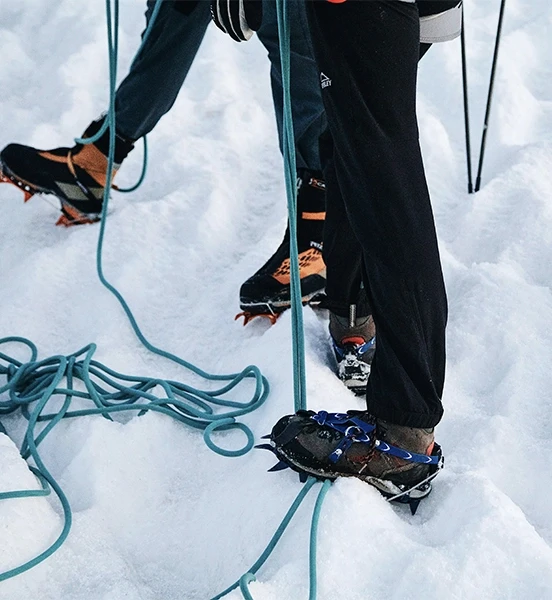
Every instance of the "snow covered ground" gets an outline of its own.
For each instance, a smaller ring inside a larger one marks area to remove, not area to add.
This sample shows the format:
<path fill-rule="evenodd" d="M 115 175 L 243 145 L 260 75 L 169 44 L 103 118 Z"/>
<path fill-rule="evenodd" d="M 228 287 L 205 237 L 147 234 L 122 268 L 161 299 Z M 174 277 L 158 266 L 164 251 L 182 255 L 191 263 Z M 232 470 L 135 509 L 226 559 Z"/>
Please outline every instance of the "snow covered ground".
<path fill-rule="evenodd" d="M 372 488 L 358 481 L 339 481 L 328 492 L 321 516 L 318 547 L 319 599 L 552 599 L 552 404 L 550 400 L 552 351 L 552 37 L 552 6 L 548 0 L 510 0 L 507 5 L 482 190 L 474 196 L 466 192 L 459 41 L 431 49 L 420 69 L 419 118 L 450 303 L 445 415 L 437 434 L 446 456 L 446 468 L 414 518 L 406 508 L 388 505 Z M 176 106 L 150 137 L 151 158 L 147 182 L 132 195 L 114 194 L 106 235 L 104 259 L 106 277 L 124 294 L 149 341 L 213 373 L 234 372 L 254 362 L 269 379 L 272 391 L 266 405 L 244 420 L 260 438 L 282 414 L 293 411 L 289 314 L 272 327 L 255 321 L 245 328 L 235 321 L 239 286 L 277 247 L 285 225 L 284 185 L 268 83 L 268 62 L 258 41 L 237 45 L 211 27 Z M 61 423 L 41 446 L 43 459 L 69 496 L 74 513 L 73 529 L 63 548 L 39 567 L 0 584 L 1 600 L 159 600 L 211 598 L 236 580 L 257 560 L 301 487 L 295 473 L 268 474 L 273 458 L 259 450 L 230 460 L 206 448 L 200 433 L 154 413 L 119 422 L 90 417 Z M 143 349 L 118 304 L 94 272 L 98 226 L 57 229 L 55 202 L 35 198 L 25 207 L 17 189 L 0 186 L 0 336 L 26 336 L 37 344 L 41 357 L 70 353 L 93 341 L 98 344 L 97 360 L 125 373 L 196 381 L 183 370 Z M 106 105 L 107 80 L 104 3 L 67 0 L 0 0 L 0 146 L 15 141 L 46 147 L 69 144 Z M 37 498 L 0 502 L 0 573 L 29 560 L 55 539 L 63 522 L 54 500 Z M 256 600 L 294 600 L 308 596 L 308 535 L 315 494 L 313 490 L 250 590 Z M 500 1 L 481 0 L 466 7 L 473 146 L 478 147 Z M 327 316 L 305 309 L 309 408 L 342 410 L 363 406 L 335 379 L 327 344 Z M 0 492 L 37 485 L 13 443 L 0 433 Z M 123 0 L 121 18 L 121 75 L 130 62 L 143 24 L 143 2 Z M 21 414 L 1 418 L 12 439 L 20 445 L 25 422 Z M 140 170 L 140 150 L 124 164 L 119 184 L 132 183 Z M 229 447 L 242 441 L 222 433 L 217 439 Z"/>

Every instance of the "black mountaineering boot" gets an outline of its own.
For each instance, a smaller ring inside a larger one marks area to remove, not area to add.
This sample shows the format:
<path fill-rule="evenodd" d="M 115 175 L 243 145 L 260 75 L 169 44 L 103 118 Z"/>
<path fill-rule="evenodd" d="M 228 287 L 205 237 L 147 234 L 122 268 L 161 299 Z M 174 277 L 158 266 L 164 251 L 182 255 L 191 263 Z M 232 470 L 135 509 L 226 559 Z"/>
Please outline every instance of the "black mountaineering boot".
<path fill-rule="evenodd" d="M 304 171 L 298 176 L 297 209 L 297 234 L 302 298 L 303 304 L 316 303 L 324 291 L 326 280 L 326 270 L 322 255 L 322 244 L 325 213 L 325 185 L 321 175 Z M 236 317 L 244 316 L 244 325 L 257 316 L 266 316 L 274 323 L 280 314 L 291 306 L 290 269 L 290 234 L 288 225 L 283 241 L 269 260 L 240 287 L 240 308 L 244 311 Z"/>
<path fill-rule="evenodd" d="M 356 305 L 351 305 L 349 318 L 341 317 L 330 311 L 330 319 L 329 328 L 337 365 L 337 375 L 342 380 L 346 387 L 358 395 L 366 394 L 366 388 L 376 345 L 376 330 L 372 316 L 356 317 Z"/>
<path fill-rule="evenodd" d="M 10 144 L 0 152 L 0 181 L 12 183 L 24 192 L 26 201 L 38 193 L 55 195 L 60 201 L 62 214 L 56 224 L 68 226 L 99 221 L 101 215 L 106 178 L 109 148 L 109 129 L 95 143 L 86 145 L 77 144 L 71 148 L 58 148 L 50 150 L 40 150 L 20 144 Z M 121 164 L 133 147 L 133 143 L 117 134 L 116 138 L 113 176 Z M 81 136 L 88 139 L 99 131 L 104 121 L 103 117 L 93 122 Z"/>

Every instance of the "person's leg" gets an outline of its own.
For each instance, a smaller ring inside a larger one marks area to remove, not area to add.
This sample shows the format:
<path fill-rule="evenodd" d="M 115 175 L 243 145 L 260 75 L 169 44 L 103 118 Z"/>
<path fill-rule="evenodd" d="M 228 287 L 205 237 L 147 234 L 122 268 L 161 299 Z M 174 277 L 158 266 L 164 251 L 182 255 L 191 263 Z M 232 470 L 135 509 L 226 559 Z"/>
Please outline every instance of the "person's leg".
<path fill-rule="evenodd" d="M 158 0 L 162 5 L 141 53 L 134 61 L 128 75 L 118 88 L 116 98 L 116 115 L 115 172 L 133 147 L 133 142 L 149 132 L 173 104 L 192 63 L 210 20 L 208 2 L 189 0 Z M 45 151 L 18 144 L 10 144 L 0 152 L 0 180 L 13 183 L 22 189 L 28 198 L 35 193 L 49 193 L 59 197 L 62 214 L 57 224 L 69 225 L 98 221 L 102 210 L 110 132 L 106 131 L 95 143 L 86 145 L 78 144 L 71 148 L 57 148 Z M 103 116 L 87 127 L 82 137 L 91 137 L 101 129 Z M 156 0 L 148 0 L 146 19 L 149 23 Z"/>
<path fill-rule="evenodd" d="M 189 5 L 189 9 L 184 11 L 176 10 L 174 0 L 148 0 L 146 19 L 148 24 L 156 1 L 161 1 L 162 5 L 149 36 L 139 55 L 134 61 L 128 74 L 117 89 L 116 98 L 116 115 L 117 131 L 128 139 L 136 140 L 149 133 L 156 125 L 162 116 L 168 112 L 173 105 L 187 75 L 199 48 L 210 20 L 209 2 L 201 0 L 183 3 Z"/>
<path fill-rule="evenodd" d="M 328 160 L 323 159 L 326 164 L 324 171 L 327 189 L 326 196 L 326 218 L 324 232 L 323 255 L 327 270 L 325 297 L 322 305 L 329 310 L 329 333 L 335 359 L 336 373 L 346 387 L 358 395 L 365 395 L 376 345 L 376 332 L 371 310 L 362 280 L 363 263 L 361 246 L 350 224 L 336 176 L 333 158 L 333 146 L 330 134 L 323 136 L 322 155 L 331 156 Z"/>
<path fill-rule="evenodd" d="M 375 335 L 375 328 L 367 295 L 362 280 L 363 263 L 362 258 L 362 248 L 351 226 L 336 176 L 333 155 L 334 150 L 331 134 L 327 130 L 321 137 L 321 160 L 324 165 L 324 176 L 327 184 L 326 205 L 326 219 L 324 231 L 323 256 L 327 268 L 324 306 L 330 310 L 330 330 L 338 375 L 347 387 L 358 395 L 365 394 L 376 344 Z M 425 55 L 431 44 L 421 43 L 420 48 L 420 59 Z"/>
<path fill-rule="evenodd" d="M 351 226 L 337 180 L 333 155 L 334 150 L 332 138 L 328 131 L 321 138 L 321 154 L 325 165 L 324 174 L 326 185 L 326 219 L 324 233 L 323 255 L 327 268 L 326 296 L 325 305 L 331 312 L 344 318 L 350 316 L 350 307 L 355 306 L 355 312 L 360 318 L 371 314 L 365 291 L 362 286 L 362 248 Z"/>
<path fill-rule="evenodd" d="M 416 427 L 434 427 L 442 416 L 441 396 L 444 382 L 446 299 L 432 214 L 419 145 L 416 117 L 416 76 L 419 51 L 419 26 L 417 9 L 413 5 L 401 2 L 349 2 L 338 5 L 322 2 L 313 5 L 312 33 L 320 69 L 333 81 L 323 93 L 335 150 L 334 155 L 337 178 L 351 224 L 362 249 L 366 273 L 366 286 L 377 329 L 378 344 L 368 387 L 368 410 L 376 417 L 401 425 Z"/>
<path fill-rule="evenodd" d="M 327 268 L 324 307 L 329 309 L 329 328 L 336 364 L 337 375 L 349 389 L 358 395 L 365 395 L 376 346 L 376 332 L 371 309 L 362 279 L 363 266 L 362 248 L 351 226 L 335 173 L 333 141 L 328 129 L 320 138 L 321 161 L 324 166 L 324 176 L 327 184 L 326 203 L 326 218 L 324 231 L 323 256 Z M 420 59 L 427 51 L 432 44 L 420 44 Z"/>
<path fill-rule="evenodd" d="M 356 315 L 362 318 L 372 313 L 362 284 L 362 248 L 356 237 L 350 223 L 336 178 L 333 156 L 333 141 L 328 130 L 320 137 L 321 151 L 321 160 L 324 167 L 324 177 L 327 183 L 326 204 L 327 217 L 324 233 L 324 246 L 323 255 L 327 268 L 326 299 L 325 304 L 334 314 L 344 318 L 351 316 L 351 306 L 354 306 Z M 420 46 L 420 61 L 432 45 L 423 42 Z"/>
<path fill-rule="evenodd" d="M 297 159 L 297 168 L 299 172 L 305 169 L 312 172 L 319 172 L 323 169 L 320 161 L 319 138 L 326 128 L 327 124 L 321 96 L 318 70 L 315 62 L 306 15 L 304 0 L 287 0 L 290 29 L 290 93 L 292 100 L 292 113 Z M 263 23 L 257 34 L 267 51 L 271 65 L 271 85 L 280 143 L 280 149 L 282 150 L 283 96 L 279 42 L 275 0 L 263 0 Z"/>
<path fill-rule="evenodd" d="M 322 256 L 322 242 L 325 213 L 325 187 L 322 176 L 319 147 L 319 137 L 326 127 L 326 120 L 320 92 L 318 73 L 313 56 L 303 0 L 288 0 L 288 9 L 290 17 L 290 69 L 292 112 L 296 151 L 296 165 L 298 177 L 297 208 L 297 236 L 299 255 L 302 299 L 304 303 L 315 301 L 324 290 L 326 271 Z M 274 320 L 278 314 L 290 307 L 289 229 L 286 229 L 283 241 L 268 261 L 243 284 L 240 290 L 240 305 L 246 320 L 259 315 L 267 316 Z M 280 144 L 282 150 L 283 95 L 276 9 L 275 0 L 263 0 L 263 23 L 258 32 L 258 37 L 267 50 L 271 65 L 271 84 Z"/>
<path fill-rule="evenodd" d="M 418 501 L 430 492 L 429 480 L 439 472 L 440 450 L 434 441 L 434 428 L 443 414 L 441 399 L 444 381 L 445 353 L 446 298 L 431 207 L 419 146 L 416 113 L 416 79 L 419 50 L 419 23 L 417 7 L 411 3 L 373 0 L 369 2 L 349 0 L 340 4 L 316 1 L 311 2 L 311 32 L 318 64 L 328 82 L 322 94 L 333 140 L 336 182 L 353 230 L 362 249 L 365 284 L 377 331 L 377 346 L 367 389 L 367 412 L 345 414 L 298 412 L 280 419 L 270 434 L 277 455 L 295 469 L 322 477 L 355 476 L 378 487 L 387 496 L 410 502 L 413 511 Z"/>

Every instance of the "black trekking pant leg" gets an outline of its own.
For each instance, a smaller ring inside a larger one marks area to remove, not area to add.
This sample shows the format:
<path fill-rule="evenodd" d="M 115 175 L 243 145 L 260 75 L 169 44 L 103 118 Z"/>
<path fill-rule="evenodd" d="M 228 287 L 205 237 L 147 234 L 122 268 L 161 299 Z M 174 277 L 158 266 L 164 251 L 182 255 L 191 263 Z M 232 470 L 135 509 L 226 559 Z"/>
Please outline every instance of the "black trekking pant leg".
<path fill-rule="evenodd" d="M 419 53 L 419 20 L 416 5 L 397 1 L 348 1 L 340 4 L 318 1 L 309 3 L 310 26 L 317 62 L 326 84 L 322 93 L 334 147 L 333 157 L 336 182 L 352 229 L 362 249 L 365 285 L 377 329 L 377 347 L 367 392 L 368 409 L 374 416 L 397 424 L 418 427 L 432 427 L 439 422 L 443 411 L 441 402 L 445 365 L 445 332 L 447 305 L 433 218 L 419 144 L 415 106 L 417 65 Z"/>
<path fill-rule="evenodd" d="M 147 0 L 146 23 L 149 24 L 151 16 L 157 2 L 163 2 L 147 41 L 139 55 L 135 59 L 128 74 L 117 89 L 116 100 L 117 131 L 129 139 L 136 140 L 151 132 L 162 117 L 171 109 L 186 78 L 203 39 L 206 30 L 211 21 L 210 14 L 210 3 L 205 1 L 188 2 L 187 10 L 182 12 L 175 9 L 175 0 Z"/>
<path fill-rule="evenodd" d="M 326 217 L 324 225 L 323 256 L 326 267 L 325 306 L 335 314 L 346 318 L 350 317 L 350 308 L 353 304 L 356 308 L 355 312 L 357 317 L 366 317 L 372 312 L 367 300 L 366 292 L 362 285 L 362 273 L 363 269 L 362 248 L 350 224 L 349 220 L 337 181 L 333 156 L 333 142 L 328 131 L 321 138 L 321 155 L 324 165 L 324 177 L 326 184 Z"/>
<path fill-rule="evenodd" d="M 365 317 L 372 313 L 362 281 L 363 264 L 362 259 L 362 248 L 352 229 L 337 182 L 333 157 L 333 141 L 327 129 L 320 137 L 320 155 L 324 169 L 324 177 L 327 183 L 326 207 L 327 215 L 324 231 L 323 256 L 327 269 L 327 276 L 325 292 L 326 296 L 325 306 L 335 314 L 346 318 L 350 316 L 350 306 L 355 305 L 355 313 L 357 317 Z M 432 44 L 421 43 L 420 48 L 420 59 L 424 56 Z"/>

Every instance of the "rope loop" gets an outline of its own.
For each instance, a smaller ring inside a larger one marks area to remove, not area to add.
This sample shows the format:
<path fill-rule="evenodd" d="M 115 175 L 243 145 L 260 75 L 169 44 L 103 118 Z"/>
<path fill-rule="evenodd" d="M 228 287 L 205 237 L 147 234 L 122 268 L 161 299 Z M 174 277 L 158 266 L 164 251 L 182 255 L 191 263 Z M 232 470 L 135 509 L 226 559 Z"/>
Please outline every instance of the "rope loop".
<path fill-rule="evenodd" d="M 205 428 L 203 436 L 205 442 L 209 449 L 225 457 L 238 457 L 244 455 L 252 449 L 254 444 L 254 437 L 249 427 L 242 423 L 236 422 L 234 418 L 230 417 L 213 421 Z M 231 429 L 237 429 L 243 432 L 247 438 L 247 443 L 241 449 L 233 450 L 228 450 L 221 447 L 214 443 L 211 437 L 212 433 L 216 430 L 229 430 Z"/>

